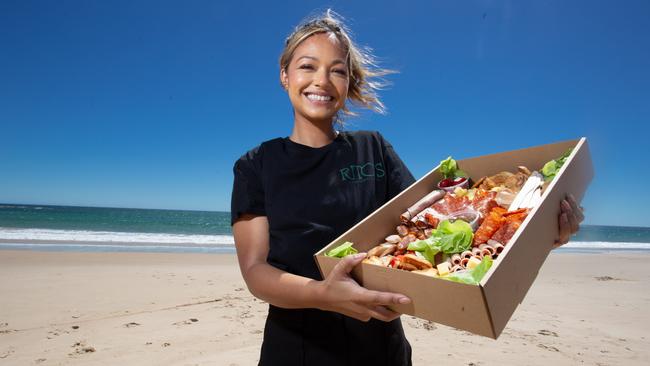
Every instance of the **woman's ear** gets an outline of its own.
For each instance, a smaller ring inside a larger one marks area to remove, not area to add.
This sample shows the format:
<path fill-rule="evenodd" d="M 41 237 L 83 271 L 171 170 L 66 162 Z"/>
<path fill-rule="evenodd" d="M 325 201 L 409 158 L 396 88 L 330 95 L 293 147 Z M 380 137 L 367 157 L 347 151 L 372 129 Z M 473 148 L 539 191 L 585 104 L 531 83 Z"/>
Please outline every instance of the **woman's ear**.
<path fill-rule="evenodd" d="M 288 77 L 287 73 L 285 69 L 281 69 L 280 76 L 281 83 L 284 89 L 287 90 L 288 88 Z"/>

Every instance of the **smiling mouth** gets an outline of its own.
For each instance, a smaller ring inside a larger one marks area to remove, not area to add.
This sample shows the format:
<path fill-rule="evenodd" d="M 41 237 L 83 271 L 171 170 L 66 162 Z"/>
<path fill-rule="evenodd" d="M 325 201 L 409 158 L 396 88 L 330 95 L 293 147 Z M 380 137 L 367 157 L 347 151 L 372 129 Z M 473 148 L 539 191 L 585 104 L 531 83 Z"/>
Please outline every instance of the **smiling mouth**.
<path fill-rule="evenodd" d="M 322 95 L 311 93 L 305 93 L 305 95 L 309 100 L 314 101 L 325 102 L 332 101 L 334 98 L 332 96 L 326 95 Z"/>

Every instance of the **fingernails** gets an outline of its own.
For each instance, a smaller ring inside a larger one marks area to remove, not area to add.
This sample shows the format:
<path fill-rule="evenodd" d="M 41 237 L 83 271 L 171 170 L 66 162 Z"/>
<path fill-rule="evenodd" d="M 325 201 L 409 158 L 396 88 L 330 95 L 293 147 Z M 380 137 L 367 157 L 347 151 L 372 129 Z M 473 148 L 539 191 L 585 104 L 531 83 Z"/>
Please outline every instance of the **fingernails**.
<path fill-rule="evenodd" d="M 409 298 L 405 297 L 402 297 L 398 299 L 398 302 L 401 304 L 407 304 L 411 303 L 411 300 Z"/>
<path fill-rule="evenodd" d="M 353 258 L 357 259 L 364 258 L 366 257 L 366 253 L 359 253 L 353 256 L 355 257 Z"/>

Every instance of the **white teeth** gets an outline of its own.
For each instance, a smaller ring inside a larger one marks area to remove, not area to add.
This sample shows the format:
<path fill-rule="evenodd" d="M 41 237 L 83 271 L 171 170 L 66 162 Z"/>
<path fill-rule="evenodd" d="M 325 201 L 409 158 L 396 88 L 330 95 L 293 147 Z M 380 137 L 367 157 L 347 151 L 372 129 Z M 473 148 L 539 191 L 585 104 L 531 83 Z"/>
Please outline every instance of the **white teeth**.
<path fill-rule="evenodd" d="M 309 100 L 320 101 L 328 101 L 332 100 L 332 97 L 330 96 L 322 96 L 314 94 L 307 94 L 307 98 L 311 99 Z"/>

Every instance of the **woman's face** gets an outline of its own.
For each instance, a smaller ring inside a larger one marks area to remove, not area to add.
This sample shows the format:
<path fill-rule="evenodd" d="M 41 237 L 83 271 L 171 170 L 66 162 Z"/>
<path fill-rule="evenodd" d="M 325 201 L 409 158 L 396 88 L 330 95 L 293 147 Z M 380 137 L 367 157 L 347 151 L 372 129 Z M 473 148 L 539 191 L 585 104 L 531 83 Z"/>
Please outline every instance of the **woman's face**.
<path fill-rule="evenodd" d="M 332 38 L 326 33 L 318 33 L 307 38 L 296 48 L 290 63 L 285 70 L 281 70 L 281 78 L 294 109 L 296 119 L 305 119 L 313 123 L 326 122 L 331 124 L 335 115 L 346 103 L 349 80 L 346 54 L 336 38 Z"/>

